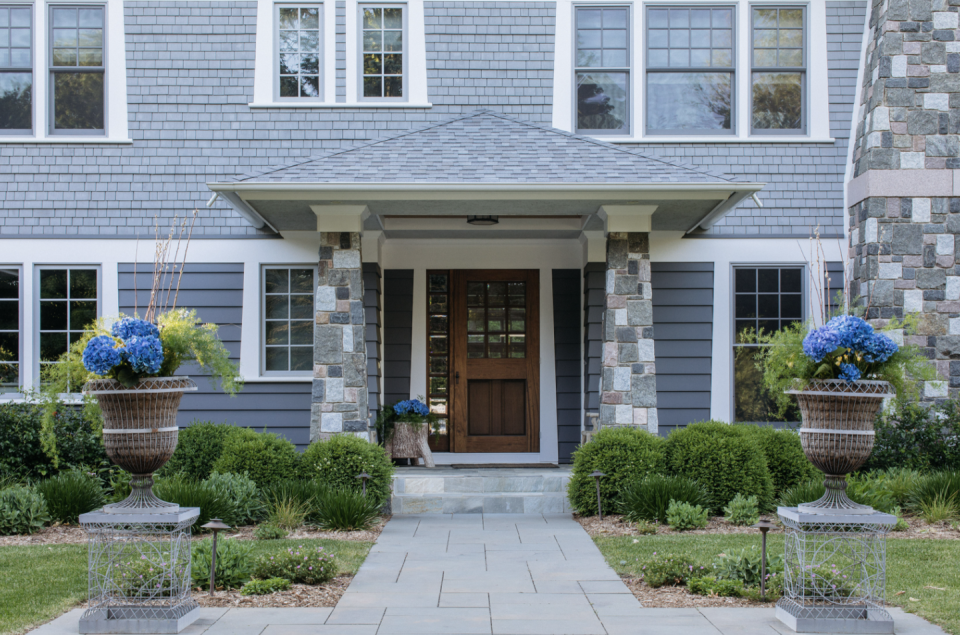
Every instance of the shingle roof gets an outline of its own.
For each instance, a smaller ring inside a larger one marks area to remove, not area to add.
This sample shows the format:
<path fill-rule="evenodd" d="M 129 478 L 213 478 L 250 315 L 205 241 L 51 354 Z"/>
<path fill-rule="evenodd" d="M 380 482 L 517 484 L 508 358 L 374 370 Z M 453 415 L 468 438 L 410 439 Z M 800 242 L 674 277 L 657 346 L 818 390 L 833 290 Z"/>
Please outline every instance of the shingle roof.
<path fill-rule="evenodd" d="M 475 112 L 323 155 L 239 176 L 234 180 L 242 182 L 339 183 L 377 182 L 422 183 L 710 183 L 736 182 L 733 177 L 674 161 L 665 160 L 591 138 L 527 122 L 489 110 Z"/>

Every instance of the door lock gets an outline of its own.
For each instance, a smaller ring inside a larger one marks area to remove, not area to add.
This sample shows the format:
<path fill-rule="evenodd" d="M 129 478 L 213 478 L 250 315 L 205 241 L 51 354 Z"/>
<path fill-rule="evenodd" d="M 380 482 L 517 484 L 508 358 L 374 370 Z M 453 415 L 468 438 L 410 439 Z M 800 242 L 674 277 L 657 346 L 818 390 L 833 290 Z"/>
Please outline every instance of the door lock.
<path fill-rule="evenodd" d="M 460 374 L 458 370 L 456 373 L 455 371 L 455 382 L 457 385 L 459 384 Z"/>

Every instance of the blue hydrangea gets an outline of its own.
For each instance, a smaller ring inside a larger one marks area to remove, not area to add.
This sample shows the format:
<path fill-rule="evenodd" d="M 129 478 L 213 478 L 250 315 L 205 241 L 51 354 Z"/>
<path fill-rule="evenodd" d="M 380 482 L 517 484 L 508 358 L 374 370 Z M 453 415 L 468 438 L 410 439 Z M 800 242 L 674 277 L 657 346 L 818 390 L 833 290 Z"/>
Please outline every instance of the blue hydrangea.
<path fill-rule="evenodd" d="M 838 378 L 850 382 L 854 382 L 861 378 L 861 372 L 854 364 L 843 364 L 840 366 L 841 372 Z"/>
<path fill-rule="evenodd" d="M 885 335 L 881 334 L 875 334 L 862 344 L 862 352 L 865 360 L 870 363 L 881 363 L 886 361 L 899 350 L 898 346 L 892 339 Z"/>
<path fill-rule="evenodd" d="M 841 347 L 859 351 L 863 350 L 865 343 L 874 337 L 874 330 L 872 326 L 859 317 L 847 315 L 842 315 L 832 319 L 824 326 L 833 330 L 839 335 Z"/>
<path fill-rule="evenodd" d="M 111 331 L 113 335 L 125 341 L 133 337 L 150 337 L 159 338 L 159 330 L 155 325 L 148 321 L 126 317 L 113 324 Z"/>
<path fill-rule="evenodd" d="M 831 327 L 829 323 L 827 325 L 811 330 L 803 340 L 803 350 L 805 354 L 815 362 L 820 362 L 828 354 L 836 350 L 840 345 L 841 339 L 839 333 Z"/>
<path fill-rule="evenodd" d="M 399 401 L 393 407 L 395 414 L 401 416 L 410 413 L 416 414 L 422 416 L 427 416 L 429 413 L 429 409 L 424 403 L 417 399 Z"/>
<path fill-rule="evenodd" d="M 103 376 L 107 375 L 112 368 L 121 363 L 121 353 L 116 347 L 116 343 L 114 339 L 106 335 L 102 335 L 93 338 L 89 341 L 82 355 L 82 360 L 85 368 L 92 373 Z"/>
<path fill-rule="evenodd" d="M 154 336 L 133 336 L 125 341 L 125 345 L 121 352 L 123 359 L 129 363 L 135 372 L 153 375 L 158 373 L 164 360 L 163 348 L 160 339 Z"/>

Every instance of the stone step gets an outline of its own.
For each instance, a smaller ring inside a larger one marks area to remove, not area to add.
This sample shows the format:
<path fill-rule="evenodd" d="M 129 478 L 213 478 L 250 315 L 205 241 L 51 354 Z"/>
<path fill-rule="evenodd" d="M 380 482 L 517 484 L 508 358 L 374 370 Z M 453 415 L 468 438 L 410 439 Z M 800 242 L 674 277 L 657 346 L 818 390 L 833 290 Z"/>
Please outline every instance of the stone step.
<path fill-rule="evenodd" d="M 572 511 L 565 491 L 571 474 L 569 468 L 487 468 L 465 469 L 443 468 L 398 468 L 394 477 L 391 504 L 392 514 L 449 513 L 560 513 Z"/>

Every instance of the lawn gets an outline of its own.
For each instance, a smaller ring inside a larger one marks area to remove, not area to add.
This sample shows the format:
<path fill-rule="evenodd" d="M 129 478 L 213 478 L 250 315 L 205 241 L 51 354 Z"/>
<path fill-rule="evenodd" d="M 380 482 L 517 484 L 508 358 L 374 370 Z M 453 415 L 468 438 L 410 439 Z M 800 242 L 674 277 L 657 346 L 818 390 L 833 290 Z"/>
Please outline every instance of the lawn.
<path fill-rule="evenodd" d="M 0 635 L 17 635 L 54 618 L 77 604 L 86 600 L 87 590 L 87 550 L 85 545 L 32 546 L 0 547 Z M 337 554 L 342 574 L 356 573 L 373 544 L 367 541 L 300 540 L 254 541 L 254 557 L 290 546 L 321 546 Z"/>
<path fill-rule="evenodd" d="M 887 601 L 936 624 L 952 635 L 960 635 L 960 561 L 960 542 L 947 540 L 894 539 L 887 539 Z M 669 535 L 626 537 L 599 537 L 594 539 L 608 562 L 620 575 L 640 576 L 640 562 L 651 557 L 654 552 L 679 555 L 705 563 L 711 562 L 717 554 L 727 550 L 760 545 L 760 536 L 735 534 L 731 535 Z M 768 550 L 772 553 L 783 553 L 783 537 L 771 534 L 768 538 Z"/>

